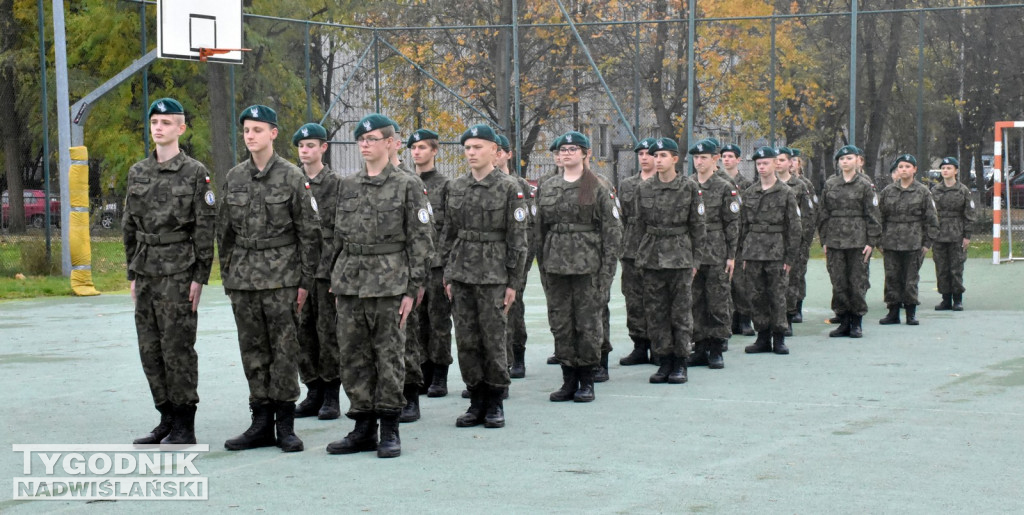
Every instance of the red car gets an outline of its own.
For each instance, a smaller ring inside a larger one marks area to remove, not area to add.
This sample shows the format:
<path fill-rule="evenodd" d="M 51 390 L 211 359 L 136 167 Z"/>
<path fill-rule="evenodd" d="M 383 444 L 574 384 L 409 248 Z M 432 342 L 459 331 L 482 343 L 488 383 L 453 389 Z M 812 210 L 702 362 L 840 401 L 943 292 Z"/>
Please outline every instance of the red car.
<path fill-rule="evenodd" d="M 45 194 L 43 190 L 24 190 L 23 192 L 25 219 L 27 224 L 32 227 L 39 228 L 43 228 L 45 223 L 46 204 L 45 199 Z M 51 224 L 59 226 L 61 213 L 59 198 L 51 195 L 50 207 L 51 219 Z M 5 190 L 0 197 L 2 200 L 2 223 L 4 227 L 9 226 L 9 193 Z"/>

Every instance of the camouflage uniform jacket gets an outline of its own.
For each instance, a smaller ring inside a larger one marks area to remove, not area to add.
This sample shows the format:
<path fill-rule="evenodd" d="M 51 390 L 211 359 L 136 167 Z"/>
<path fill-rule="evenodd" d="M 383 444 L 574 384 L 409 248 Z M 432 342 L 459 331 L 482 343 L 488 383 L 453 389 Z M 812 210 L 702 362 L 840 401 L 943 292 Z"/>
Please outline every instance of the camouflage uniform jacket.
<path fill-rule="evenodd" d="M 532 187 L 526 179 L 515 174 L 509 173 L 508 176 L 515 179 L 524 193 L 527 210 L 527 222 L 528 230 L 527 234 L 528 242 L 528 251 L 526 259 L 526 270 L 528 271 L 532 266 L 532 261 L 537 255 L 539 251 L 539 244 L 538 239 L 535 234 L 535 225 L 538 209 L 536 203 L 535 194 Z"/>
<path fill-rule="evenodd" d="M 322 241 L 319 217 L 305 176 L 299 168 L 274 153 L 262 171 L 257 169 L 251 158 L 229 170 L 224 183 L 224 200 L 220 205 L 218 215 L 218 251 L 224 289 L 263 290 L 297 286 L 307 290 L 311 288 L 319 262 Z"/>
<path fill-rule="evenodd" d="M 545 273 L 565 275 L 599 274 L 602 287 L 610 285 L 621 243 L 622 227 L 613 194 L 605 187 L 599 183 L 595 185 L 593 204 L 582 205 L 578 200 L 580 180 L 568 183 L 562 176 L 553 176 L 541 183 L 538 187 L 536 233 L 541 249 L 537 260 Z"/>
<path fill-rule="evenodd" d="M 182 152 L 164 163 L 157 163 L 155 151 L 150 157 L 133 165 L 128 172 L 128 188 L 123 219 L 123 238 L 127 264 L 127 278 L 133 281 L 137 274 L 149 276 L 164 276 L 191 270 L 192 281 L 202 284 L 208 283 L 213 257 L 213 246 L 216 210 L 214 193 L 209 190 L 209 173 L 203 165 Z"/>
<path fill-rule="evenodd" d="M 427 190 L 429 203 L 428 208 L 433 220 L 432 240 L 435 244 L 430 263 L 430 268 L 442 267 L 443 263 L 439 250 L 439 241 L 445 222 L 445 212 L 448 190 L 449 178 L 433 169 L 418 175 Z"/>
<path fill-rule="evenodd" d="M 937 236 L 934 241 L 941 242 L 960 242 L 964 239 L 971 239 L 973 227 L 976 217 L 975 206 L 969 189 L 959 181 L 953 187 L 947 187 L 943 182 L 939 183 L 932 187 L 931 192 L 936 206 L 939 224 Z"/>
<path fill-rule="evenodd" d="M 937 235 L 938 225 L 935 205 L 927 187 L 915 179 L 908 188 L 902 188 L 898 182 L 888 185 L 882 192 L 879 198 L 882 229 L 881 247 L 886 250 L 907 251 L 920 249 L 924 247 L 931 248 Z"/>
<path fill-rule="evenodd" d="M 635 260 L 640 240 L 642 235 L 637 228 L 637 197 L 640 185 L 643 181 L 639 173 L 621 180 L 619 186 L 619 197 L 622 207 L 620 215 L 623 226 L 623 233 L 621 251 L 621 259 Z"/>
<path fill-rule="evenodd" d="M 314 178 L 307 178 L 310 185 L 310 191 L 317 208 L 320 219 L 322 237 L 321 258 L 315 275 L 316 279 L 330 279 L 333 252 L 334 222 L 337 203 L 337 189 L 342 177 L 325 166 Z"/>
<path fill-rule="evenodd" d="M 801 220 L 801 247 L 806 247 L 810 245 L 814 235 L 816 223 L 814 196 L 806 181 L 796 175 L 790 174 L 790 179 L 784 183 L 793 190 L 797 198 L 798 214 Z"/>
<path fill-rule="evenodd" d="M 792 266 L 797 263 L 799 244 L 801 240 L 801 228 L 796 196 L 792 190 L 779 179 L 775 184 L 765 191 L 759 180 L 743 192 L 744 203 L 741 210 L 740 248 L 742 261 L 781 261 L 785 264 Z"/>
<path fill-rule="evenodd" d="M 822 245 L 828 248 L 845 249 L 860 249 L 866 246 L 877 247 L 881 234 L 880 214 L 874 186 L 865 175 L 858 173 L 848 183 L 841 173 L 828 179 L 822 191 L 818 213 L 818 230 Z"/>
<path fill-rule="evenodd" d="M 729 176 L 727 172 L 721 169 L 720 169 L 715 173 L 721 175 L 725 179 L 734 185 L 734 186 L 741 194 L 755 182 L 747 178 L 741 173 L 737 173 L 735 178 Z"/>
<path fill-rule="evenodd" d="M 635 202 L 637 217 L 637 230 L 641 235 L 637 251 L 636 266 L 647 269 L 679 269 L 694 268 L 700 265 L 700 249 L 704 247 L 706 234 L 704 222 L 705 209 L 700 190 L 695 181 L 679 172 L 675 179 L 665 184 L 657 175 L 640 184 Z"/>
<path fill-rule="evenodd" d="M 731 182 L 714 172 L 702 185 L 693 175 L 700 189 L 705 208 L 704 212 L 706 233 L 706 242 L 701 253 L 701 264 L 713 265 L 724 264 L 727 260 L 736 258 L 739 233 L 739 214 L 741 207 L 739 194 Z"/>
<path fill-rule="evenodd" d="M 528 249 L 528 234 L 526 196 L 517 181 L 496 168 L 478 182 L 470 172 L 450 181 L 446 211 L 447 218 L 441 242 L 442 259 L 445 264 L 444 280 L 483 285 L 505 284 L 509 288 L 519 290 L 525 287 L 525 260 Z"/>

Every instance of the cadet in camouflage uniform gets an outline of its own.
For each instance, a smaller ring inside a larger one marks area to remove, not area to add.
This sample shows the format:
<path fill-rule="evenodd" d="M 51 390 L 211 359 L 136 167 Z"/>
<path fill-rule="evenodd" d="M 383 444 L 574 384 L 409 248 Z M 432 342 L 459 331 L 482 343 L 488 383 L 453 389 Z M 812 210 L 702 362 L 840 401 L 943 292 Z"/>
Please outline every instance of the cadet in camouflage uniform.
<path fill-rule="evenodd" d="M 548 150 L 553 153 L 554 168 L 549 172 L 539 177 L 537 183 L 543 182 L 546 178 L 557 175 L 561 175 L 562 171 L 561 156 L 558 150 L 561 139 L 561 135 L 552 141 Z M 553 354 L 547 358 L 546 363 L 549 365 L 560 365 L 559 359 Z M 539 269 L 539 273 L 543 288 L 545 284 L 546 276 L 542 269 Z"/>
<path fill-rule="evenodd" d="M 805 232 L 800 251 L 800 261 L 797 275 L 790 274 L 796 281 L 796 293 L 797 299 L 795 311 L 790 318 L 792 323 L 803 323 L 802 307 L 806 294 L 806 275 L 810 252 L 817 226 L 817 213 L 819 202 L 819 198 L 816 193 L 816 189 L 810 179 L 803 174 L 802 166 L 803 160 L 800 149 L 792 148 L 791 173 L 804 183 L 806 190 L 811 201 L 808 205 L 813 213 L 803 213 L 803 220 L 811 219 L 808 228 L 806 222 L 803 228 Z"/>
<path fill-rule="evenodd" d="M 897 157 L 890 166 L 890 171 L 895 170 L 899 180 L 883 189 L 879 197 L 882 231 L 881 246 L 885 271 L 884 300 L 889 310 L 887 315 L 880 320 L 880 325 L 900 324 L 899 312 L 902 305 L 906 312 L 906 325 L 919 325 L 916 315 L 916 308 L 919 303 L 918 296 L 919 271 L 924 258 L 937 236 L 938 224 L 935 205 L 928 188 L 914 178 L 916 171 L 916 158 L 908 153 Z"/>
<path fill-rule="evenodd" d="M 736 335 L 753 336 L 755 333 L 751 325 L 750 314 L 751 309 L 750 304 L 749 288 L 744 278 L 743 267 L 734 267 L 731 283 L 731 297 L 733 309 L 732 315 L 731 334 Z M 739 172 L 739 164 L 741 156 L 741 149 L 736 144 L 726 144 L 721 148 L 720 152 L 722 167 L 722 175 L 730 181 L 738 192 L 739 202 L 742 207 L 742 193 L 754 183 Z"/>
<path fill-rule="evenodd" d="M 559 150 L 564 168 L 563 175 L 546 178 L 538 187 L 537 208 L 537 238 L 540 243 L 539 264 L 546 274 L 545 290 L 549 323 L 554 339 L 556 355 L 561 362 L 563 381 L 561 388 L 550 395 L 550 401 L 590 402 L 594 400 L 594 372 L 600 361 L 603 331 L 602 327 L 604 292 L 609 290 L 621 241 L 621 225 L 618 211 L 610 191 L 599 182 L 597 177 L 585 164 L 590 152 L 589 138 L 573 130 L 563 135 Z"/>
<path fill-rule="evenodd" d="M 962 297 L 965 290 L 963 283 L 963 274 L 966 251 L 972 235 L 973 225 L 976 219 L 975 206 L 970 190 L 957 180 L 959 163 L 956 158 L 947 157 L 942 160 L 940 167 L 942 181 L 931 188 L 931 193 L 936 206 L 939 225 L 932 252 L 936 271 L 937 288 L 943 300 L 934 308 L 938 311 L 949 310 L 963 311 Z"/>
<path fill-rule="evenodd" d="M 447 382 L 448 370 L 453 361 L 451 349 L 451 335 L 452 325 L 450 301 L 444 291 L 443 278 L 443 264 L 439 250 L 439 245 L 435 245 L 435 251 L 431 258 L 425 293 L 417 311 L 419 322 L 419 342 L 425 350 L 424 380 L 429 373 L 431 381 L 427 393 L 427 397 L 445 397 L 448 392 Z M 411 152 L 416 172 L 427 189 L 429 202 L 428 211 L 432 212 L 434 235 L 438 241 L 443 231 L 449 179 L 435 169 L 435 158 L 439 150 L 439 135 L 431 130 L 419 129 L 410 136 L 407 145 Z"/>
<path fill-rule="evenodd" d="M 803 286 L 809 258 L 809 249 L 814 236 L 816 221 L 813 196 L 805 181 L 792 173 L 795 163 L 792 150 L 783 146 L 776 149 L 776 174 L 781 181 L 792 189 L 796 196 L 801 225 L 801 237 L 798 243 L 798 250 L 797 259 L 787 277 L 787 325 L 786 336 L 792 336 L 792 326 L 797 315 L 801 311 L 805 286 Z"/>
<path fill-rule="evenodd" d="M 687 382 L 686 357 L 692 334 L 691 284 L 700 262 L 700 253 L 705 243 L 704 206 L 697 183 L 675 170 L 678 162 L 678 145 L 671 138 L 660 138 L 653 146 L 657 176 L 641 184 L 635 201 L 637 217 L 637 231 L 642 234 L 637 251 L 636 266 L 643 268 L 644 302 L 647 324 L 647 332 L 652 344 L 652 352 L 660 361 L 659 370 L 648 379 L 652 383 L 681 384 Z"/>
<path fill-rule="evenodd" d="M 320 216 L 322 240 L 320 261 L 304 308 L 299 314 L 298 338 L 300 353 L 298 357 L 299 377 L 307 387 L 307 397 L 295 407 L 296 418 L 316 416 L 322 420 L 332 420 L 340 417 L 339 399 L 340 389 L 339 351 L 336 334 L 336 312 L 333 295 L 330 291 L 330 276 L 336 195 L 340 176 L 323 165 L 322 158 L 328 147 L 328 136 L 325 127 L 315 123 L 306 123 L 293 135 L 292 142 L 297 148 L 302 168 L 310 185 L 310 191 Z"/>
<path fill-rule="evenodd" d="M 619 360 L 620 365 L 627 366 L 650 363 L 651 342 L 648 336 L 646 318 L 643 301 L 643 286 L 642 269 L 636 265 L 637 251 L 642 234 L 637 231 L 637 196 L 640 184 L 655 176 L 653 152 L 649 150 L 656 143 L 656 138 L 648 138 L 639 142 L 634 149 L 640 169 L 638 173 L 622 180 L 619 185 L 619 195 L 622 209 L 620 215 L 623 225 L 620 287 L 625 301 L 627 330 L 633 343 L 633 351 Z"/>
<path fill-rule="evenodd" d="M 230 298 L 237 328 L 242 361 L 249 387 L 252 424 L 244 433 L 225 442 L 225 448 L 232 450 L 278 445 L 284 452 L 301 451 L 304 443 L 294 434 L 295 402 L 299 395 L 297 359 L 299 354 L 297 335 L 298 316 L 313 285 L 319 262 L 322 239 L 316 205 L 303 172 L 273 152 L 273 142 L 278 133 L 276 113 L 268 106 L 254 105 L 243 111 L 240 117 L 245 141 L 251 157 L 228 172 L 223 187 L 225 196 L 218 213 L 218 249 L 223 285 Z M 274 434 L 276 416 L 277 439 Z"/>
<path fill-rule="evenodd" d="M 693 338 L 695 346 L 686 365 L 691 366 L 706 365 L 713 369 L 725 368 L 722 353 L 731 333 L 730 322 L 732 310 L 730 282 L 734 271 L 739 232 L 739 214 L 741 207 L 738 193 L 732 183 L 717 173 L 718 147 L 712 140 L 702 140 L 692 146 L 689 151 L 696 174 L 694 178 L 698 185 L 704 205 L 706 240 L 701 253 L 700 264 L 693 281 Z"/>
<path fill-rule="evenodd" d="M 405 326 L 414 308 L 414 302 L 426 279 L 426 263 L 432 251 L 430 235 L 431 223 L 426 192 L 417 178 L 395 168 L 387 157 L 394 135 L 391 120 L 379 114 L 371 114 L 361 119 L 354 132 L 365 162 L 362 172 L 342 178 L 338 189 L 331 281 L 337 304 L 337 329 L 342 361 L 341 378 L 351 406 L 346 415 L 355 421 L 355 429 L 343 438 L 327 445 L 327 453 L 347 454 L 376 449 L 379 458 L 397 457 L 402 453 L 398 423 L 401 411 L 408 402 L 401 391 L 407 377 Z M 376 423 L 380 419 L 380 440 L 378 445 Z"/>
<path fill-rule="evenodd" d="M 528 336 L 525 321 L 525 305 L 523 299 L 526 279 L 536 256 L 536 239 L 533 235 L 536 208 L 533 189 L 525 179 L 512 173 L 509 166 L 509 161 L 512 155 L 509 139 L 502 135 L 497 135 L 499 147 L 495 165 L 498 170 L 503 172 L 515 180 L 526 195 L 528 210 L 527 216 L 528 222 L 528 252 L 526 256 L 523 289 L 516 292 L 516 298 L 508 314 L 508 322 L 506 336 L 506 347 L 510 378 L 525 378 L 525 350 Z"/>
<path fill-rule="evenodd" d="M 756 166 L 759 180 L 743 192 L 744 203 L 741 209 L 741 225 L 739 241 L 740 255 L 750 289 L 754 327 L 757 332 L 757 340 L 745 349 L 745 353 L 763 353 L 788 354 L 789 350 L 785 343 L 785 332 L 787 327 L 786 308 L 787 276 L 796 262 L 801 234 L 800 214 L 796 194 L 776 176 L 776 151 L 769 147 L 761 147 L 750 157 Z"/>
<path fill-rule="evenodd" d="M 471 399 L 470 407 L 456 422 L 457 427 L 471 427 L 482 423 L 487 427 L 505 427 L 502 399 L 509 384 L 505 338 L 508 312 L 524 282 L 525 259 L 527 251 L 527 215 L 526 194 L 514 179 L 494 168 L 498 150 L 497 135 L 487 125 L 474 125 L 460 137 L 471 172 L 450 181 L 444 233 L 441 242 L 442 258 L 445 263 L 445 282 L 452 305 L 460 368 Z"/>
<path fill-rule="evenodd" d="M 184 110 L 175 99 L 164 98 L 153 102 L 149 109 L 150 132 L 156 147 L 150 156 L 132 166 L 128 173 L 128 191 L 122 225 L 128 278 L 135 307 L 135 317 L 140 357 L 156 408 L 161 414 L 160 422 L 149 434 L 135 440 L 135 444 L 195 444 L 194 421 L 197 403 L 198 361 L 195 349 L 198 307 L 203 287 L 209 278 L 213 256 L 213 238 L 215 219 L 215 195 L 209 188 L 209 173 L 203 165 L 180 151 L 179 138 L 186 130 Z"/>
<path fill-rule="evenodd" d="M 868 266 L 873 248 L 877 245 L 881 232 L 878 198 L 873 184 L 859 169 L 863 151 L 852 145 L 847 145 L 837 150 L 835 157 L 840 173 L 828 179 L 822 191 L 818 213 L 818 231 L 832 285 L 831 307 L 838 317 L 839 327 L 829 333 L 830 337 L 848 336 L 855 338 L 862 337 L 862 318 L 867 313 L 866 292 L 870 286 Z"/>

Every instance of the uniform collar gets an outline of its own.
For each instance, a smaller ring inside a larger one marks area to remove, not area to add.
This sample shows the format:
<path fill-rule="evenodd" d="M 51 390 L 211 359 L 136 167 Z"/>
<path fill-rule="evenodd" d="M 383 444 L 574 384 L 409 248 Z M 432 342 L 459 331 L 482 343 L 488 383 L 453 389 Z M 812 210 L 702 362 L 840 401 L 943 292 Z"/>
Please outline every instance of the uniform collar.
<path fill-rule="evenodd" d="M 364 162 L 359 178 L 360 182 L 365 184 L 380 185 L 384 183 L 389 178 L 392 173 L 398 173 L 397 168 L 389 162 L 381 172 L 377 175 L 372 177 L 368 175 L 366 166 Z"/>
<path fill-rule="evenodd" d="M 156 169 L 159 171 L 176 172 L 181 169 L 185 162 L 185 154 L 183 151 L 179 151 L 176 155 L 167 161 L 161 163 L 157 161 L 156 151 L 154 150 L 148 158 Z"/>
<path fill-rule="evenodd" d="M 247 167 L 253 179 L 261 179 L 265 178 L 281 158 L 275 152 L 271 156 L 263 170 L 259 170 L 254 163 L 251 156 L 246 162 Z"/>
<path fill-rule="evenodd" d="M 316 176 L 312 178 L 306 177 L 307 182 L 311 184 L 319 184 L 323 182 L 325 176 L 334 173 L 325 165 Z"/>
<path fill-rule="evenodd" d="M 471 181 L 471 186 L 480 186 L 488 188 L 498 183 L 499 179 L 498 174 L 505 174 L 500 170 L 493 168 L 490 173 L 481 180 L 478 181 L 473 178 L 472 173 L 467 174 Z"/>

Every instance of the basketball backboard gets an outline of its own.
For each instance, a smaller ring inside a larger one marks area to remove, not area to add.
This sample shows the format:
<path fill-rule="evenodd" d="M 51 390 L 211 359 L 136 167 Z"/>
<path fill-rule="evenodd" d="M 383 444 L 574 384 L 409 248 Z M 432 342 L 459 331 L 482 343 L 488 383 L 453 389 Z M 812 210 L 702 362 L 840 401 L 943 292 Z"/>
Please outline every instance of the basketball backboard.
<path fill-rule="evenodd" d="M 200 61 L 200 49 L 242 49 L 242 0 L 157 0 L 157 25 L 158 57 Z M 242 64 L 242 51 L 232 51 L 227 53 L 209 57 L 208 61 Z"/>

